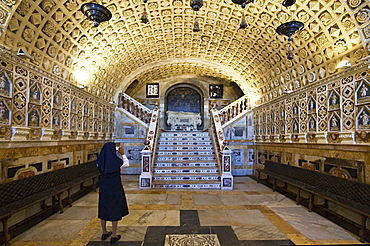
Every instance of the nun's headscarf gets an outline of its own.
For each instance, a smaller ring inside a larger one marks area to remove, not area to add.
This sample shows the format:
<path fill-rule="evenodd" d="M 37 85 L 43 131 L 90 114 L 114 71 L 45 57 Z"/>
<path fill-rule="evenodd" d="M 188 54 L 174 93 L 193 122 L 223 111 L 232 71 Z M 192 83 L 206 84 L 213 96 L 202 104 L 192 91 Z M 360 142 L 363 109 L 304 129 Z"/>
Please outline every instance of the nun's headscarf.
<path fill-rule="evenodd" d="M 120 168 L 122 164 L 122 159 L 119 158 L 116 153 L 116 148 L 115 143 L 111 142 L 107 142 L 103 146 L 97 159 L 97 165 L 101 173 L 112 173 L 120 169 Z"/>

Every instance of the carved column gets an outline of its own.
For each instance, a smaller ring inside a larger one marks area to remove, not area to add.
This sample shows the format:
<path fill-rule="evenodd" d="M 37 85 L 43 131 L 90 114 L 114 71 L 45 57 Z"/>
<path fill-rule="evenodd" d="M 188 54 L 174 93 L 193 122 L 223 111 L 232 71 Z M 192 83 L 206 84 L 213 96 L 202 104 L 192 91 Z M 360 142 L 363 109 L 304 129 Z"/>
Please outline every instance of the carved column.
<path fill-rule="evenodd" d="M 221 185 L 221 189 L 226 190 L 232 190 L 233 188 L 233 177 L 231 173 L 231 155 L 232 151 L 226 146 L 222 152 L 222 166 Z"/>

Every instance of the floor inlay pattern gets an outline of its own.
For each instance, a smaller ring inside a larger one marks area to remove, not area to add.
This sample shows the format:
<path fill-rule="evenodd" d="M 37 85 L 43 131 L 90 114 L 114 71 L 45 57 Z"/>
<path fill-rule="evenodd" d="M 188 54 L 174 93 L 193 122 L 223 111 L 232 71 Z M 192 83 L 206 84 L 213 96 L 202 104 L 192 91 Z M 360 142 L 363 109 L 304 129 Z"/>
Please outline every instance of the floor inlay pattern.
<path fill-rule="evenodd" d="M 234 190 L 229 191 L 215 190 L 162 189 L 140 190 L 138 186 L 138 175 L 123 175 L 122 179 L 131 213 L 118 224 L 118 233 L 123 237 L 114 245 L 119 246 L 206 246 L 210 245 L 233 246 L 268 246 L 291 245 L 348 245 L 361 244 L 357 238 L 340 227 L 317 214 L 308 212 L 306 208 L 297 205 L 291 200 L 248 177 L 235 177 Z M 90 246 L 109 245 L 109 239 L 101 241 L 100 221 L 97 217 L 98 192 L 93 192 L 74 202 L 72 207 L 66 208 L 63 214 L 57 213 L 10 241 L 12 246 Z"/>
<path fill-rule="evenodd" d="M 221 246 L 218 239 L 217 235 L 213 234 L 189 234 L 187 235 L 166 235 L 166 238 L 164 246 L 190 246 L 188 245 L 197 246 Z"/>

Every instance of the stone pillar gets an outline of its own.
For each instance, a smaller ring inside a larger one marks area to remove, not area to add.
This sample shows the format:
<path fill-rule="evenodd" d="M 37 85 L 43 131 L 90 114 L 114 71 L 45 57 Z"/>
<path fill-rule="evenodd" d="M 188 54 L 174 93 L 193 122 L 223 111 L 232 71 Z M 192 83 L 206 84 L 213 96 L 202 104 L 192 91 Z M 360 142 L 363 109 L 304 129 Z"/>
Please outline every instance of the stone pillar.
<path fill-rule="evenodd" d="M 141 167 L 142 169 L 140 177 L 140 189 L 151 189 L 152 183 L 152 176 L 151 163 L 152 151 L 148 149 L 145 149 L 141 151 L 142 155 L 142 165 Z"/>
<path fill-rule="evenodd" d="M 226 190 L 232 190 L 233 188 L 233 177 L 231 173 L 231 155 L 232 151 L 226 147 L 222 152 L 222 166 L 221 185 L 221 189 Z"/>

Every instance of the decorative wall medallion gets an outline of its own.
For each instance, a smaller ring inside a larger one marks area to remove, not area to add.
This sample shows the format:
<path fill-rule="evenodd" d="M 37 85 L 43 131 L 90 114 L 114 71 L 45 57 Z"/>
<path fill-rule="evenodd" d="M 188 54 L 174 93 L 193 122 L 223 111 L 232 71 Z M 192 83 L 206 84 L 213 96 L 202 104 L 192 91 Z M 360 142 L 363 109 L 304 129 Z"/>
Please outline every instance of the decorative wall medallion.
<path fill-rule="evenodd" d="M 312 72 L 308 74 L 307 77 L 309 82 L 314 82 L 316 79 L 316 74 L 313 72 Z"/>
<path fill-rule="evenodd" d="M 370 131 L 356 131 L 355 133 L 356 141 L 358 142 L 369 143 L 370 141 Z"/>
<path fill-rule="evenodd" d="M 328 143 L 340 143 L 341 141 L 340 136 L 339 138 L 340 134 L 339 133 L 335 133 L 329 132 L 327 135 L 327 139 Z"/>
<path fill-rule="evenodd" d="M 294 142 L 298 142 L 299 140 L 298 134 L 292 134 L 291 136 L 291 140 Z"/>
<path fill-rule="evenodd" d="M 70 135 L 69 138 L 72 139 L 77 139 L 78 133 L 77 131 L 70 131 Z"/>
<path fill-rule="evenodd" d="M 6 126 L 0 125 L 0 138 L 4 138 L 6 140 L 10 140 L 13 136 L 13 132 L 11 126 Z"/>
<path fill-rule="evenodd" d="M 307 133 L 307 141 L 310 142 L 317 142 L 316 134 L 314 133 Z"/>
<path fill-rule="evenodd" d="M 29 130 L 29 134 L 25 137 L 29 140 L 40 140 L 42 135 L 42 131 L 41 128 L 32 128 Z"/>
<path fill-rule="evenodd" d="M 60 129 L 58 130 L 54 130 L 53 133 L 52 139 L 57 140 L 61 140 L 61 139 L 63 135 L 63 131 Z"/>

